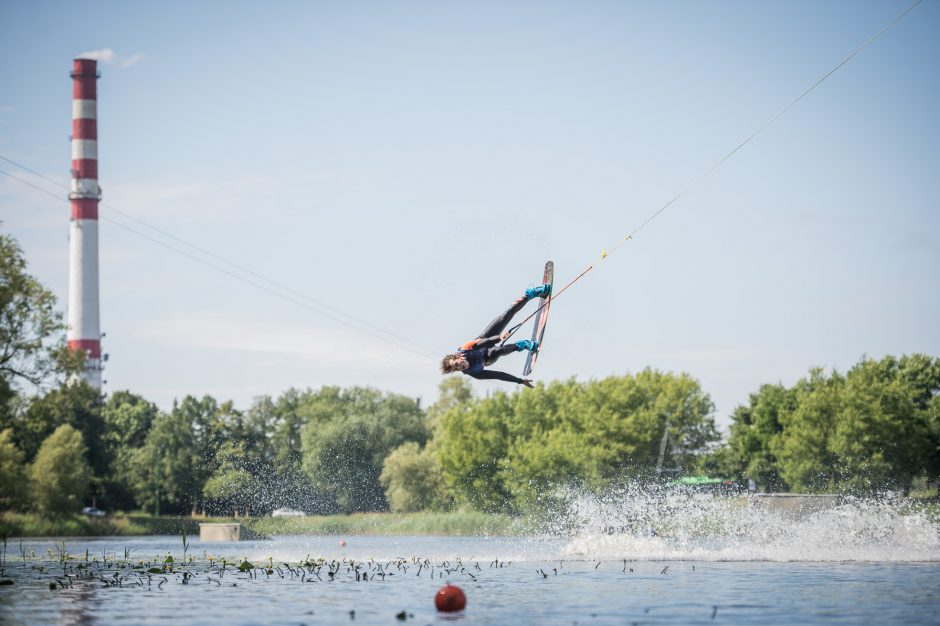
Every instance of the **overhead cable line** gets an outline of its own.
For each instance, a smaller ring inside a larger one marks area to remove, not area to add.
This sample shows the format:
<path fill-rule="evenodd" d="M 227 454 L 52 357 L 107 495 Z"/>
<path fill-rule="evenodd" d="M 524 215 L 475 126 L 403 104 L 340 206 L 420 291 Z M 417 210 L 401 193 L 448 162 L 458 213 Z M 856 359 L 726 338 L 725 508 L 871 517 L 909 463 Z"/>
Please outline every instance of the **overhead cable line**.
<path fill-rule="evenodd" d="M 404 343 L 411 344 L 411 341 L 379 327 L 369 322 L 309 296 L 275 280 L 262 275 L 246 267 L 198 246 L 116 208 L 103 201 L 98 204 L 112 212 L 152 230 L 164 236 L 212 258 L 283 290 L 343 316 L 357 323 L 394 338 Z M 55 180 L 0 154 L 0 158 L 17 166 L 68 191 L 69 187 Z M 434 354 L 429 350 L 421 348 L 429 353 Z"/>
<path fill-rule="evenodd" d="M 651 214 L 632 231 L 608 250 L 602 250 L 599 262 L 605 259 L 671 206 L 775 122 L 831 76 L 912 11 L 922 0 L 915 0 L 910 6 L 883 27 L 753 132 L 662 206 Z M 405 344 L 414 353 L 418 348 L 424 357 L 433 353 L 426 349 L 346 313 L 254 272 L 238 264 L 196 246 L 103 203 L 108 209 L 189 247 L 286 291 L 293 293 L 322 307 L 328 308 L 362 325 L 368 326 Z M 104 218 L 110 222 L 138 235 L 255 287 L 341 323 L 389 342 L 387 337 L 381 336 L 299 302 L 294 299 L 272 290 L 146 235 L 118 222 Z M 552 300 L 558 297 L 575 283 L 594 269 L 593 262 L 555 293 L 543 304 L 522 321 L 511 329 L 510 334 L 514 333 Z M 1 158 L 59 186 L 63 185 L 0 154 Z M 33 188 L 58 198 L 55 194 L 4 171 L 0 172 Z"/>
<path fill-rule="evenodd" d="M 701 175 L 649 216 L 632 231 L 608 250 L 602 249 L 599 261 L 606 259 L 610 254 L 618 249 L 651 222 L 745 146 L 786 113 L 821 84 L 902 19 L 924 0 L 915 0 L 910 6 L 878 31 L 783 108 L 721 158 Z M 551 298 L 509 331 L 511 335 L 546 306 L 584 276 L 594 269 L 595 265 L 592 263 L 579 274 L 551 296 Z"/>
<path fill-rule="evenodd" d="M 100 216 L 101 219 L 174 252 L 258 289 L 334 321 L 407 350 L 422 357 L 436 357 L 435 353 L 406 339 L 304 294 L 186 241 L 101 202 L 106 208 L 219 261 L 227 264 L 258 279 L 348 318 L 344 319 L 335 315 L 321 310 L 299 300 L 235 273 L 227 269 L 137 230 L 127 225 L 106 216 Z M 58 200 L 63 199 L 58 194 L 1 169 L 1 174 Z M 60 183 L 0 154 L 0 158 L 21 168 L 60 187 L 68 188 Z"/>

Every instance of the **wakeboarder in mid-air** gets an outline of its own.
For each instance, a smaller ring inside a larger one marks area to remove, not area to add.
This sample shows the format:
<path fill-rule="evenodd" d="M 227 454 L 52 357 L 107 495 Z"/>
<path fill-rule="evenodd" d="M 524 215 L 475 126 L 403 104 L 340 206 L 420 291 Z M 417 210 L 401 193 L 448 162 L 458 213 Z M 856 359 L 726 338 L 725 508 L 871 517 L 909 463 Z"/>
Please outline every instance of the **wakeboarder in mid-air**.
<path fill-rule="evenodd" d="M 515 300 L 511 306 L 488 325 L 478 337 L 462 344 L 456 353 L 445 355 L 441 363 L 441 370 L 443 374 L 459 372 L 477 379 L 494 379 L 521 384 L 530 388 L 534 387 L 531 380 L 517 377 L 505 372 L 485 369 L 501 357 L 511 353 L 526 350 L 533 352 L 538 350 L 538 341 L 529 339 L 503 344 L 510 334 L 505 328 L 514 316 L 533 298 L 548 298 L 551 292 L 551 283 L 547 283 L 526 289 L 525 295 Z"/>

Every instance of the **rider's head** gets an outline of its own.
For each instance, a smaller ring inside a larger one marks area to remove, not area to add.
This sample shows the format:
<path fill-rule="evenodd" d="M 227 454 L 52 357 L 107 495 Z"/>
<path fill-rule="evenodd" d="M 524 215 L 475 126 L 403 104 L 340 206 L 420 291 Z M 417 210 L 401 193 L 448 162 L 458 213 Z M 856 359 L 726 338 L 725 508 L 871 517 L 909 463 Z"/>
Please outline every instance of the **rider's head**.
<path fill-rule="evenodd" d="M 457 354 L 448 354 L 441 360 L 441 372 L 444 374 L 462 371 L 468 368 L 469 364 L 467 360 L 463 355 Z"/>

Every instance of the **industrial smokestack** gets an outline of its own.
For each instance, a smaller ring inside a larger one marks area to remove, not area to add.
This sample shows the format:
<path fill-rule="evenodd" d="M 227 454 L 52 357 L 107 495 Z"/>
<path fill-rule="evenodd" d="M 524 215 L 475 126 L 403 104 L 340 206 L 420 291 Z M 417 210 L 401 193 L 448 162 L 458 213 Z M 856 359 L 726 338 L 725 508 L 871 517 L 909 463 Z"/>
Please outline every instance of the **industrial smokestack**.
<path fill-rule="evenodd" d="M 102 384 L 101 367 L 101 340 L 99 314 L 98 208 L 101 194 L 98 182 L 97 141 L 97 99 L 96 95 L 97 61 L 88 59 L 74 59 L 73 64 L 72 139 L 71 190 L 70 194 L 71 208 L 69 272 L 68 345 L 71 350 L 82 350 L 86 356 L 85 369 L 80 378 L 99 390 Z"/>

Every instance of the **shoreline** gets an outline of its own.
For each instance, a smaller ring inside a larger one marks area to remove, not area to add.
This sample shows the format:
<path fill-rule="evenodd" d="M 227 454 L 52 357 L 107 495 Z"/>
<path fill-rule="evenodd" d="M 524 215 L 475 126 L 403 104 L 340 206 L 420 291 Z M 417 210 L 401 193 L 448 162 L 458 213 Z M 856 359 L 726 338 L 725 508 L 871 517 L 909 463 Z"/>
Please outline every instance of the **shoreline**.
<path fill-rule="evenodd" d="M 470 512 L 370 513 L 341 515 L 276 518 L 269 516 L 212 517 L 195 516 L 155 516 L 119 513 L 101 518 L 90 518 L 80 514 L 75 514 L 58 518 L 46 518 L 30 513 L 1 512 L 0 517 L 0 538 L 14 539 L 25 538 L 135 536 L 178 536 L 184 533 L 188 536 L 199 537 L 199 523 L 241 523 L 242 539 L 259 539 L 275 536 L 308 535 L 433 535 L 449 536 L 518 535 L 533 530 L 532 519 L 506 515 Z"/>

